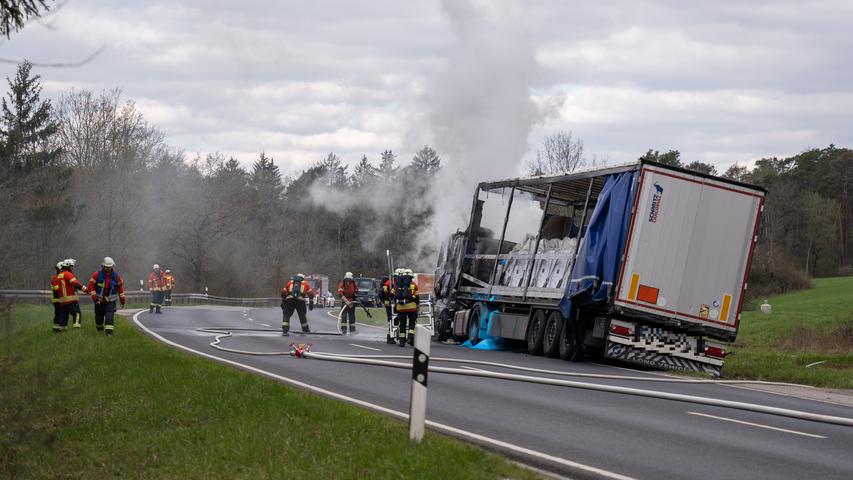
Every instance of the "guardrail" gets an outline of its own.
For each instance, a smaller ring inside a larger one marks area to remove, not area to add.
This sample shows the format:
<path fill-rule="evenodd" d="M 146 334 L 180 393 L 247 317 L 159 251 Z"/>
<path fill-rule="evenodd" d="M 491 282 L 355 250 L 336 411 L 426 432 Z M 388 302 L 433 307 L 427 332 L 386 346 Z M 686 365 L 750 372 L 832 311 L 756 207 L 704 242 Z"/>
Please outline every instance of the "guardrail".
<path fill-rule="evenodd" d="M 187 293 L 172 293 L 172 305 L 212 305 L 266 307 L 280 306 L 281 297 L 255 298 L 224 297 L 205 294 Z M 52 292 L 47 290 L 17 290 L 7 289 L 0 291 L 0 302 L 12 301 L 16 303 L 39 304 L 51 304 Z M 125 293 L 128 303 L 149 303 L 151 299 L 151 293 L 147 291 L 130 291 Z M 85 304 L 93 302 L 88 295 L 79 294 L 80 302 Z"/>

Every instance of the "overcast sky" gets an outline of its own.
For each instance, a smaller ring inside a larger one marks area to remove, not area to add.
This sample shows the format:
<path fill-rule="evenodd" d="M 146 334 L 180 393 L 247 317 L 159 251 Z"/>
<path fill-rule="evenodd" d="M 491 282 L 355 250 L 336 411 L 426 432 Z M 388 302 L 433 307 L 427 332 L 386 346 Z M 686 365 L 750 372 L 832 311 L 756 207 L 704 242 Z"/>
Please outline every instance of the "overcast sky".
<path fill-rule="evenodd" d="M 168 143 L 191 154 L 217 151 L 250 162 L 262 150 L 271 155 L 285 173 L 295 173 L 333 151 L 350 163 L 365 155 L 376 163 L 382 150 L 393 149 L 405 164 L 425 142 L 436 147 L 446 162 L 473 162 L 482 167 L 496 165 L 480 179 L 515 175 L 546 133 L 562 129 L 583 140 L 586 153 L 614 164 L 632 161 L 648 149 L 680 149 L 683 160 L 711 162 L 721 171 L 736 162 L 747 165 L 761 157 L 791 155 L 810 147 L 853 146 L 853 1 L 597 1 L 347 1 L 144 1 L 70 0 L 56 14 L 27 26 L 0 45 L 0 58 L 72 63 L 105 46 L 105 50 L 91 62 L 79 68 L 39 68 L 46 96 L 56 99 L 73 89 L 122 89 L 124 99 L 133 99 L 149 121 L 165 133 Z M 15 65 L 0 64 L 2 76 L 14 76 Z"/>

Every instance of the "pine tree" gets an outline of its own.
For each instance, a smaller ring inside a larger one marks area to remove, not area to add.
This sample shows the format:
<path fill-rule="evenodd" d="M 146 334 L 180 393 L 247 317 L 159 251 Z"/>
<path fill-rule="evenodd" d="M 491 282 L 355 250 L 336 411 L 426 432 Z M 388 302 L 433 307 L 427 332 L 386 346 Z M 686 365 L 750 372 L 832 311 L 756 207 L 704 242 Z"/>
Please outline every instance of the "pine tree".
<path fill-rule="evenodd" d="M 427 145 L 426 145 L 416 153 L 412 160 L 411 166 L 414 168 L 416 172 L 428 176 L 434 175 L 441 168 L 441 159 L 435 150 Z"/>
<path fill-rule="evenodd" d="M 396 155 L 390 150 L 384 150 L 381 155 L 381 161 L 378 168 L 380 177 L 385 181 L 393 180 L 399 171 L 399 167 L 395 165 Z"/>
<path fill-rule="evenodd" d="M 2 167 L 7 171 L 31 171 L 37 168 L 55 166 L 60 153 L 58 148 L 51 148 L 48 141 L 58 131 L 58 125 L 52 116 L 52 107 L 49 100 L 41 100 L 40 95 L 42 88 L 39 75 L 31 75 L 32 65 L 26 61 L 19 65 L 14 80 L 7 79 L 10 90 L 2 100 L 2 118 L 0 118 L 0 140 Z"/>
<path fill-rule="evenodd" d="M 379 170 L 369 162 L 365 154 L 355 168 L 351 180 L 352 184 L 355 189 L 359 189 L 371 184 L 379 177 Z"/>

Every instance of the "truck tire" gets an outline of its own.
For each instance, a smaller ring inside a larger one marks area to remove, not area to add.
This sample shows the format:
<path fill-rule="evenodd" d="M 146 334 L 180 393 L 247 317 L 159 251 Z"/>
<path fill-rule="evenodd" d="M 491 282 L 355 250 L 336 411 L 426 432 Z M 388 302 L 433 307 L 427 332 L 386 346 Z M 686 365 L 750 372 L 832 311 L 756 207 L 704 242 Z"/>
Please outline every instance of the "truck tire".
<path fill-rule="evenodd" d="M 546 317 L 544 310 L 536 310 L 533 314 L 530 320 L 526 337 L 528 354 L 536 356 L 542 355 L 542 339 Z"/>
<path fill-rule="evenodd" d="M 470 340 L 472 344 L 476 344 L 480 340 L 478 336 L 479 334 L 480 325 L 481 307 L 479 303 L 472 308 L 469 316 L 469 320 L 467 328 L 468 334 L 468 340 Z"/>
<path fill-rule="evenodd" d="M 543 349 L 543 353 L 546 357 L 553 358 L 559 356 L 559 340 L 563 331 L 563 326 L 565 322 L 559 310 L 553 310 L 547 317 L 543 331 L 542 345 Z"/>
<path fill-rule="evenodd" d="M 581 361 L 581 354 L 577 346 L 575 335 L 573 322 L 566 320 L 561 333 L 559 341 L 559 357 L 564 360 L 569 361 Z"/>
<path fill-rule="evenodd" d="M 433 336 L 433 340 L 439 342 L 444 342 L 448 340 L 452 333 L 451 328 L 449 309 L 444 309 L 436 320 L 435 331 Z"/>

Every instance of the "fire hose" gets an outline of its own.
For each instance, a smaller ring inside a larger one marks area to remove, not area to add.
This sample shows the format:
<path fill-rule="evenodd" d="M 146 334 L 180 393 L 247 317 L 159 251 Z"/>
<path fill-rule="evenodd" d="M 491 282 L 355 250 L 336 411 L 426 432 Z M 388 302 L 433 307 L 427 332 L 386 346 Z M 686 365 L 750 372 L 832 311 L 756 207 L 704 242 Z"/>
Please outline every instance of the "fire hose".
<path fill-rule="evenodd" d="M 633 388 L 525 375 L 443 367 L 429 366 L 429 372 L 457 375 L 480 377 L 623 394 L 736 409 L 838 425 L 853 426 L 853 418 L 840 417 L 735 401 Z M 276 331 L 260 329 L 220 327 L 198 328 L 198 331 L 217 334 L 210 346 L 219 350 L 242 354 L 264 356 L 288 356 L 338 362 L 411 370 L 412 364 L 388 361 L 394 359 L 410 360 L 410 356 L 402 355 L 364 355 L 312 352 L 310 343 L 291 344 L 291 350 L 260 352 L 228 348 L 221 345 L 221 339 L 233 336 L 232 331 Z M 664 383 L 758 384 L 785 385 L 803 386 L 799 385 L 774 382 L 739 380 L 713 380 L 691 379 L 652 378 L 622 375 L 615 375 L 568 372 L 531 368 L 493 362 L 443 357 L 431 357 L 430 362 L 443 362 L 466 363 L 563 376 L 641 381 Z M 327 335 L 341 335 L 337 333 L 327 333 Z"/>

